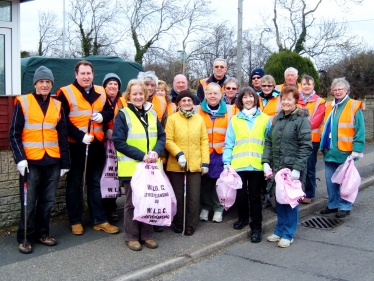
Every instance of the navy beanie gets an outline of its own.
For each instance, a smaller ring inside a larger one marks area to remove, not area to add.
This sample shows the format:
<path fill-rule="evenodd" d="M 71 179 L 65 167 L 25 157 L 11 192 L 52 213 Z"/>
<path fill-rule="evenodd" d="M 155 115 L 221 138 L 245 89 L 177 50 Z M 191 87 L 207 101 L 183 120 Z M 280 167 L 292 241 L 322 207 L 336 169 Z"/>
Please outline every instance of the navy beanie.
<path fill-rule="evenodd" d="M 256 68 L 252 70 L 251 75 L 251 80 L 254 75 L 260 75 L 258 76 L 263 77 L 265 74 L 264 70 L 261 68 Z"/>

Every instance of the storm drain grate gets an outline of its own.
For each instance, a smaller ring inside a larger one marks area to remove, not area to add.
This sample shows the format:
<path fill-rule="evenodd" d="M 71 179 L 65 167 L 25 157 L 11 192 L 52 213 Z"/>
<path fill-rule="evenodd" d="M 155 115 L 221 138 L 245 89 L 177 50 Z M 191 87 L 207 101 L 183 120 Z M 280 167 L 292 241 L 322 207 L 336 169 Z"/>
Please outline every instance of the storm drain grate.
<path fill-rule="evenodd" d="M 320 217 L 314 217 L 300 223 L 302 225 L 306 227 L 321 229 L 326 230 L 330 230 L 340 225 L 344 222 L 344 220 L 336 218 Z"/>

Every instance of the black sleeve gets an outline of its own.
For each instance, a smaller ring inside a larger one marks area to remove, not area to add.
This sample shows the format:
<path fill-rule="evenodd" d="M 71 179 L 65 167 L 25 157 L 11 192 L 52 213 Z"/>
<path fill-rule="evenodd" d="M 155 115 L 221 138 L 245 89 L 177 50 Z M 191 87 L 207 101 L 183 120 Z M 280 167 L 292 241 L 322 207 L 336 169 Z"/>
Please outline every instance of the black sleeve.
<path fill-rule="evenodd" d="M 199 82 L 199 85 L 197 91 L 197 95 L 200 101 L 203 101 L 205 97 L 204 89 L 203 88 L 201 84 Z"/>
<path fill-rule="evenodd" d="M 156 152 L 157 152 L 158 156 L 160 157 L 164 149 L 166 140 L 166 134 L 164 130 L 160 121 L 158 119 L 157 121 L 157 134 L 158 132 L 157 141 L 155 146 L 152 150 Z"/>
<path fill-rule="evenodd" d="M 17 102 L 16 106 L 15 104 L 12 120 L 10 127 L 9 134 L 9 138 L 10 146 L 12 150 L 14 158 L 16 164 L 23 160 L 27 160 L 22 142 L 22 132 L 24 128 L 25 121 L 21 106 L 19 102 Z"/>
<path fill-rule="evenodd" d="M 64 113 L 66 117 L 68 136 L 75 140 L 76 142 L 81 143 L 84 137 L 85 133 L 77 128 L 70 120 L 69 118 L 70 108 L 69 104 L 64 94 L 60 89 L 57 93 L 58 97 L 56 98 L 61 102 Z"/>
<path fill-rule="evenodd" d="M 60 169 L 70 169 L 70 155 L 68 143 L 68 135 L 67 124 L 64 112 L 64 111 L 61 107 L 60 117 L 61 115 L 61 117 L 56 127 L 58 134 L 58 138 L 61 158 L 60 159 Z"/>
<path fill-rule="evenodd" d="M 120 111 L 115 118 L 115 120 L 112 138 L 113 138 L 113 142 L 116 150 L 130 158 L 140 161 L 143 161 L 145 154 L 144 152 L 138 149 L 138 148 L 127 144 L 128 131 L 128 127 L 126 121 L 125 115 Z"/>

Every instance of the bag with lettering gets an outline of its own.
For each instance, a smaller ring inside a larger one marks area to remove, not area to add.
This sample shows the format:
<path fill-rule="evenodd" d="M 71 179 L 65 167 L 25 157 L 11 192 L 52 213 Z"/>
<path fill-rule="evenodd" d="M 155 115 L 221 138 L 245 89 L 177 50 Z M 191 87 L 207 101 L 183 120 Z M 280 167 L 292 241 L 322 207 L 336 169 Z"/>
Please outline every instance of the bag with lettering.
<path fill-rule="evenodd" d="M 242 181 L 240 177 L 233 168 L 229 165 L 227 170 L 223 170 L 220 175 L 220 177 L 217 181 L 216 184 L 216 189 L 217 195 L 221 205 L 224 207 L 226 211 L 235 203 L 236 196 L 237 190 L 242 188 Z"/>
<path fill-rule="evenodd" d="M 117 169 L 117 160 L 115 148 L 112 140 L 105 140 L 106 161 L 102 174 L 100 182 L 102 198 L 115 198 L 121 196 L 121 190 L 119 184 Z"/>
<path fill-rule="evenodd" d="M 134 220 L 153 225 L 166 226 L 170 226 L 176 211 L 176 205 L 171 202 L 176 201 L 174 192 L 168 179 L 164 177 L 157 163 L 149 163 L 141 162 L 136 165 L 136 170 L 130 182 L 132 190 L 132 200 L 134 207 Z"/>

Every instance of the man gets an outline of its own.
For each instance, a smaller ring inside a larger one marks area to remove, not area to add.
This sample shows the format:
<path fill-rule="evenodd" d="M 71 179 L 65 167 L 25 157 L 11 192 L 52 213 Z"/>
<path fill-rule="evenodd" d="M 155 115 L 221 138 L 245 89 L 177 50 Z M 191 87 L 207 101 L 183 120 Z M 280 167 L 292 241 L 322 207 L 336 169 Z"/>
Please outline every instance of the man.
<path fill-rule="evenodd" d="M 50 210 L 55 201 L 55 196 L 60 177 L 70 170 L 70 158 L 69 154 L 67 128 L 65 116 L 60 102 L 50 97 L 50 93 L 55 79 L 50 69 L 41 66 L 35 71 L 33 80 L 35 89 L 32 93 L 16 97 L 15 106 L 9 133 L 9 139 L 15 161 L 17 165 L 17 169 L 20 173 L 20 191 L 21 213 L 17 235 L 17 240 L 19 244 L 19 251 L 24 254 L 32 253 L 32 244 L 34 237 L 43 244 L 49 246 L 55 246 L 58 242 L 49 234 Z M 26 176 L 28 185 L 27 194 L 24 198 L 23 188 Z M 26 238 L 25 242 L 25 228 L 24 221 L 27 217 Z M 24 208 L 24 201 L 27 197 L 26 215 Z"/>
<path fill-rule="evenodd" d="M 82 212 L 81 189 L 83 173 L 85 173 L 87 185 L 88 207 L 92 225 L 94 230 L 102 230 L 111 234 L 119 232 L 118 228 L 108 223 L 108 220 L 102 202 L 100 187 L 100 181 L 105 162 L 105 157 L 103 123 L 107 123 L 113 119 L 114 114 L 113 110 L 106 97 L 104 89 L 100 86 L 93 85 L 94 72 L 92 64 L 86 61 L 79 61 L 75 67 L 75 81 L 70 85 L 60 88 L 57 92 L 58 100 L 60 100 L 65 113 L 68 117 L 67 122 L 69 141 L 69 147 L 71 155 L 71 169 L 67 175 L 66 200 L 67 211 L 73 235 L 82 235 L 84 231 L 81 220 Z M 86 146 L 88 146 L 88 155 L 86 158 Z M 92 127 L 88 134 L 88 126 Z"/>
<path fill-rule="evenodd" d="M 261 79 L 265 74 L 264 70 L 261 68 L 256 68 L 252 70 L 251 75 L 251 83 L 252 87 L 257 93 L 261 92 Z"/>
<path fill-rule="evenodd" d="M 173 80 L 173 86 L 171 91 L 169 95 L 171 97 L 171 101 L 174 103 L 176 103 L 176 102 L 178 95 L 181 91 L 188 90 L 189 90 L 188 85 L 187 77 L 182 74 L 179 74 L 175 76 Z M 194 94 L 194 105 L 199 105 L 201 100 Z"/>
<path fill-rule="evenodd" d="M 291 86 L 295 87 L 299 90 L 301 88 L 301 84 L 297 82 L 298 78 L 298 71 L 297 69 L 293 67 L 290 67 L 286 69 L 284 73 L 285 82 L 282 84 L 276 86 L 276 90 L 282 91 L 281 90 L 286 86 Z"/>
<path fill-rule="evenodd" d="M 213 70 L 212 68 L 213 73 L 209 78 L 201 79 L 199 82 L 198 90 L 197 91 L 197 95 L 201 102 L 204 100 L 205 96 L 204 92 L 205 92 L 206 87 L 209 83 L 214 82 L 220 85 L 221 87 L 221 91 L 223 94 L 224 90 L 224 83 L 227 77 L 225 74 L 226 74 L 227 70 L 227 64 L 226 60 L 221 58 L 216 58 L 213 64 Z"/>

